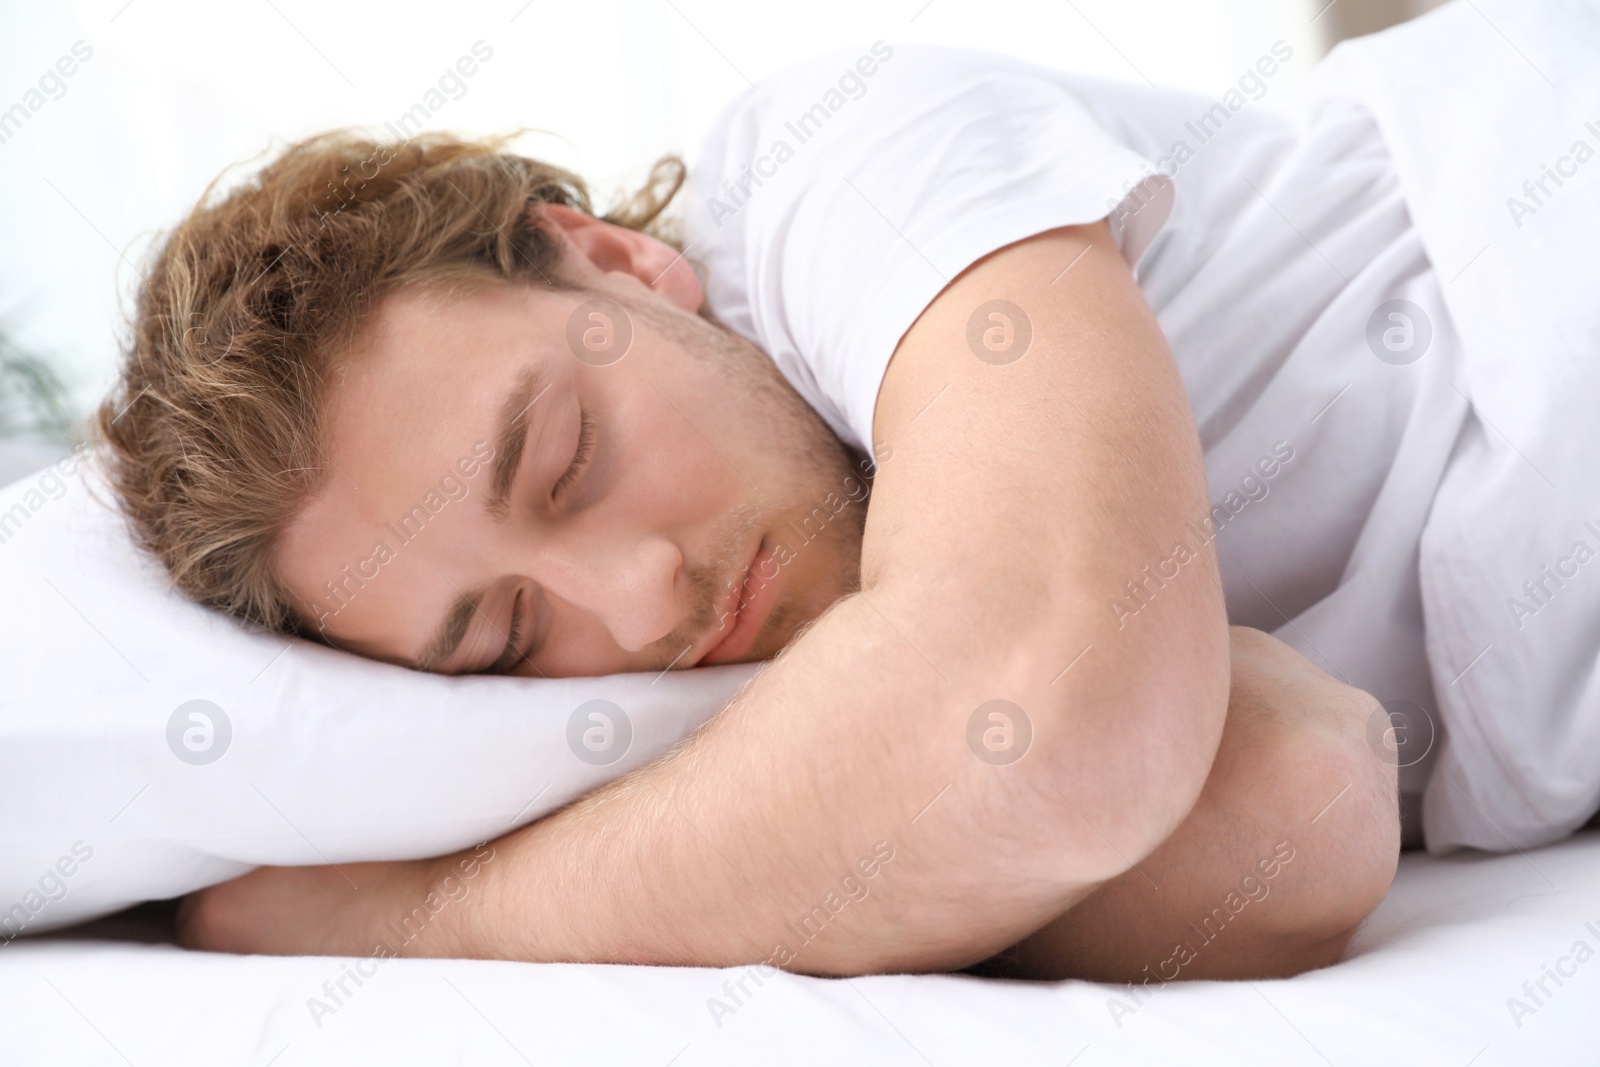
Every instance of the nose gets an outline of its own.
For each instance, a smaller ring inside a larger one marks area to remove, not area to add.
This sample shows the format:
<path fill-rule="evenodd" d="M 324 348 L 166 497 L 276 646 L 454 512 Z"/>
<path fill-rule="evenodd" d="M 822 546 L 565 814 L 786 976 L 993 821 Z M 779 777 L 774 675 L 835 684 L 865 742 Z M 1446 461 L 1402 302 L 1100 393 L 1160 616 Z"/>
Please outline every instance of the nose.
<path fill-rule="evenodd" d="M 636 653 L 663 639 L 684 622 L 686 606 L 682 552 L 673 540 L 659 532 L 606 537 L 589 530 L 562 546 L 545 565 L 543 584 L 550 593 L 593 615 L 607 629 L 620 649 Z"/>

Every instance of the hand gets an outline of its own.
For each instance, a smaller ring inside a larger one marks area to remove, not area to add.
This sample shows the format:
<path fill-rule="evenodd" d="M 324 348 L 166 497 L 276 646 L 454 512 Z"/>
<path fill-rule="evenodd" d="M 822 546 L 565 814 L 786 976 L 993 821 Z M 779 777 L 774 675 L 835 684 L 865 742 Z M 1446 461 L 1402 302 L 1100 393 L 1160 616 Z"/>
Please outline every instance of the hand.
<path fill-rule="evenodd" d="M 1179 829 L 1151 855 L 1053 922 L 974 972 L 1009 977 L 1114 981 L 1281 977 L 1337 962 L 1354 931 L 1384 896 L 1395 873 L 1399 848 L 1395 761 L 1371 749 L 1367 730 L 1380 705 L 1370 694 L 1328 676 L 1285 643 L 1261 631 L 1231 626 L 1231 695 L 1222 743 L 1199 802 Z"/>

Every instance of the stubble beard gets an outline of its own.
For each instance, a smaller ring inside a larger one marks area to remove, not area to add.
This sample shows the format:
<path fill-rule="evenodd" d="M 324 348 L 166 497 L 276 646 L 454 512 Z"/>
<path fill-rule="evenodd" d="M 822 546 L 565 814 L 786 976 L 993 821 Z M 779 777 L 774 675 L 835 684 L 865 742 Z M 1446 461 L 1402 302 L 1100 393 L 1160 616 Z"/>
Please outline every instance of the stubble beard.
<path fill-rule="evenodd" d="M 719 626 L 718 609 L 746 561 L 742 555 L 757 530 L 798 529 L 793 522 L 825 505 L 830 494 L 848 501 L 826 524 L 818 535 L 791 549 L 791 561 L 821 555 L 825 570 L 808 589 L 787 588 L 751 648 L 752 653 L 776 654 L 775 638 L 788 633 L 785 645 L 837 600 L 860 589 L 860 558 L 869 495 L 855 500 L 848 487 L 853 484 L 870 489 L 865 457 L 840 440 L 760 349 L 707 314 L 695 315 L 628 296 L 606 294 L 692 355 L 710 362 L 731 387 L 731 396 L 746 400 L 754 424 L 765 428 L 764 438 L 779 455 L 799 460 L 785 486 L 793 484 L 795 499 L 745 506 L 727 517 L 717 559 L 689 570 L 690 623 L 666 638 L 676 656 Z"/>

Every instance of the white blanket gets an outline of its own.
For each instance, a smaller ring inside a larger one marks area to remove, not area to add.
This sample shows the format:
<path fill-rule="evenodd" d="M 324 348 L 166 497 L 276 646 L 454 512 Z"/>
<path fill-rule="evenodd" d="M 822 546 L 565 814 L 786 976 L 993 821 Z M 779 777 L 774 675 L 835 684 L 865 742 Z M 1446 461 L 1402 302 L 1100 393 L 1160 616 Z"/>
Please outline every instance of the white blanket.
<path fill-rule="evenodd" d="M 1312 76 L 1310 92 L 1357 102 L 1372 112 L 1396 163 L 1411 214 L 1443 284 L 1443 296 L 1460 337 L 1461 363 L 1428 397 L 1439 427 L 1461 427 L 1423 532 L 1420 559 L 1427 653 L 1446 736 L 1424 796 L 1424 823 L 1430 850 L 1467 846 L 1499 850 L 1551 842 L 1584 822 L 1600 805 L 1600 437 L 1600 37 L 1600 2 L 1590 0 L 1457 0 L 1420 20 L 1337 47 Z M 1379 632 L 1370 613 L 1313 636 L 1318 648 L 1359 663 L 1363 635 Z"/>
<path fill-rule="evenodd" d="M 0 1063 L 183 1067 L 347 1064 L 640 1064 L 648 1067 L 771 1064 L 1071 1064 L 1075 1067 L 1138 1064 L 1446 1067 L 1594 1063 L 1600 1040 L 1600 833 L 1522 855 L 1405 856 L 1394 889 L 1358 935 L 1345 963 L 1288 981 L 1175 983 L 1136 998 L 1123 988 L 1077 982 L 1022 983 L 949 976 L 892 976 L 829 981 L 780 973 L 759 984 L 744 970 L 460 961 L 239 957 L 185 952 L 171 946 L 102 940 L 105 931 L 20 939 L 0 949 Z M 373 973 L 341 996 L 335 984 L 359 963 Z"/>

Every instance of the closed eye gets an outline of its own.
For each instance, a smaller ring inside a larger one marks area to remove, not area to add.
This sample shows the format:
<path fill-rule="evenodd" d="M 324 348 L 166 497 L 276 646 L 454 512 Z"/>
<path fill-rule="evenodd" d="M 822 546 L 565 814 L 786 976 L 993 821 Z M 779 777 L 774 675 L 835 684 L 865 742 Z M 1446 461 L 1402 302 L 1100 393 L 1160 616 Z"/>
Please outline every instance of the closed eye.
<path fill-rule="evenodd" d="M 552 498 L 558 500 L 568 491 L 582 473 L 592 457 L 595 433 L 594 422 L 588 410 L 580 410 L 580 428 L 579 439 L 572 462 L 552 487 Z M 523 626 L 522 595 L 520 590 L 514 599 L 506 643 L 501 654 L 485 673 L 504 674 L 513 670 L 528 658 L 518 648 Z"/>
<path fill-rule="evenodd" d="M 556 482 L 552 489 L 552 499 L 559 499 L 577 479 L 590 459 L 593 450 L 594 436 L 594 424 L 589 412 L 583 409 L 580 413 L 580 435 L 572 463 Z"/>
<path fill-rule="evenodd" d="M 518 648 L 518 643 L 521 636 L 523 619 L 521 609 L 522 596 L 520 590 L 513 603 L 508 637 L 502 653 L 486 672 L 493 674 L 505 674 L 518 665 L 523 657 Z"/>

